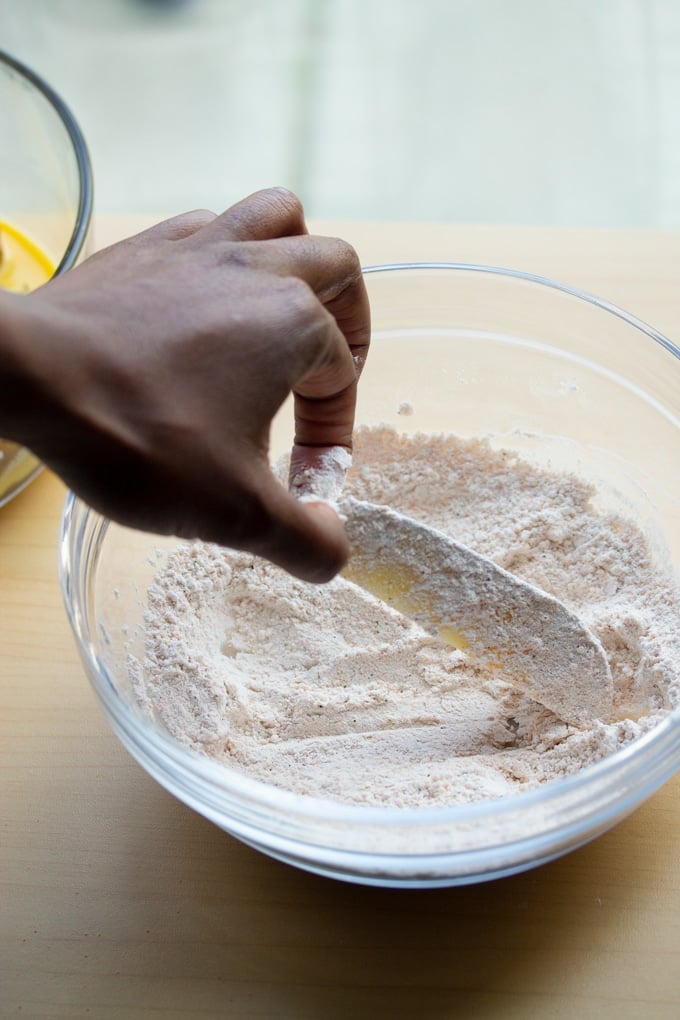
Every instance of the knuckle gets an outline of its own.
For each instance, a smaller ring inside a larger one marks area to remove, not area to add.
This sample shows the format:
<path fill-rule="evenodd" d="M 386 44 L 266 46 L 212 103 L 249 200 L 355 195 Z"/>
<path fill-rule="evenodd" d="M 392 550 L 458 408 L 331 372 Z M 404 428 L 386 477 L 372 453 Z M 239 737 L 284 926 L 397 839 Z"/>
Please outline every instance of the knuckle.
<path fill-rule="evenodd" d="M 331 315 L 324 307 L 310 286 L 300 278 L 288 278 L 285 282 L 285 302 L 288 314 L 289 333 L 304 365 L 308 366 L 311 361 L 315 361 L 326 349 L 331 344 L 333 331 L 333 321 Z M 299 372 L 300 365 L 295 365 L 294 372 Z"/>
<path fill-rule="evenodd" d="M 257 265 L 256 252 L 248 242 L 230 242 L 219 247 L 219 258 L 221 263 L 227 266 L 237 269 L 251 269 Z"/>
<path fill-rule="evenodd" d="M 215 218 L 215 214 L 209 210 L 204 208 L 197 208 L 181 214 L 167 221 L 168 235 L 169 239 L 174 240 L 179 240 L 192 234 L 211 223 Z"/>
<path fill-rule="evenodd" d="M 302 203 L 298 196 L 287 188 L 282 186 L 278 186 L 273 188 L 269 189 L 265 193 L 274 207 L 279 209 L 287 214 L 291 218 L 302 218 L 304 214 Z"/>
<path fill-rule="evenodd" d="M 217 217 L 215 212 L 204 207 L 199 207 L 182 214 L 188 219 L 192 219 L 200 223 L 209 223 Z"/>
<path fill-rule="evenodd" d="M 361 263 L 358 254 L 353 246 L 348 242 L 340 238 L 334 238 L 337 263 L 341 272 L 349 280 L 353 280 L 361 276 Z"/>
<path fill-rule="evenodd" d="M 308 329 L 316 329 L 326 320 L 326 314 L 324 309 L 311 287 L 299 277 L 287 277 L 282 282 L 286 305 L 291 316 L 296 325 Z"/>

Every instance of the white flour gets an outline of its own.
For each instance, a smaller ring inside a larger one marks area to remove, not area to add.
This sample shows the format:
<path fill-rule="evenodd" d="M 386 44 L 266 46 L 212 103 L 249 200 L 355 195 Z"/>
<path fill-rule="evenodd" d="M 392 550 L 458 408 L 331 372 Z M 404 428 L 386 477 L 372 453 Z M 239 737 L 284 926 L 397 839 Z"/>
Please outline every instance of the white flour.
<path fill-rule="evenodd" d="M 359 430 L 345 491 L 358 498 L 385 504 L 438 528 L 563 601 L 584 620 L 604 646 L 614 681 L 613 719 L 584 728 L 570 726 L 522 692 L 470 663 L 466 658 L 342 578 L 316 588 L 252 556 L 200 544 L 178 547 L 148 590 L 146 684 L 140 694 L 179 740 L 256 778 L 287 789 L 353 803 L 401 806 L 440 805 L 502 796 L 575 771 L 623 746 L 655 725 L 680 699 L 679 591 L 655 569 L 642 534 L 626 519 L 598 514 L 590 505 L 591 489 L 571 476 L 546 473 L 480 442 L 433 436 L 402 437 L 389 428 Z"/>

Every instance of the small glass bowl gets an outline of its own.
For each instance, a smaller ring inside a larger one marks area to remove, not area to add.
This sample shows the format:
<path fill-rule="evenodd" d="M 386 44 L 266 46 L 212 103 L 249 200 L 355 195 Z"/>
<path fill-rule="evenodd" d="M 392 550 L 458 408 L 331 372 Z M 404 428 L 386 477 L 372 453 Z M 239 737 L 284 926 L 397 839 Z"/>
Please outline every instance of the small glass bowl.
<path fill-rule="evenodd" d="M 360 386 L 358 424 L 391 424 L 403 432 L 431 431 L 486 437 L 495 448 L 515 451 L 534 463 L 571 471 L 596 484 L 600 505 L 634 518 L 653 544 L 660 568 L 677 577 L 680 555 L 680 349 L 649 326 L 611 304 L 555 282 L 508 269 L 472 265 L 431 263 L 369 267 L 365 272 L 373 314 L 373 346 Z M 130 531 L 110 523 L 70 494 L 65 504 L 60 535 L 60 571 L 64 600 L 82 659 L 112 729 L 135 758 L 169 791 L 232 835 L 267 854 L 313 872 L 358 883 L 402 887 L 429 887 L 465 884 L 511 874 L 547 862 L 593 839 L 627 815 L 672 775 L 680 764 L 680 710 L 674 711 L 642 738 L 578 773 L 513 796 L 460 806 L 410 809 L 352 806 L 281 791 L 187 749 L 140 709 L 133 691 L 132 671 L 143 658 L 146 588 L 177 542 Z M 285 451 L 292 439 L 290 406 L 284 406 L 272 430 L 273 453 Z"/>
<path fill-rule="evenodd" d="M 85 256 L 88 241 L 93 199 L 92 171 L 83 135 L 71 112 L 53 89 L 31 70 L 5 52 L 0 51 L 0 146 L 2 150 L 2 173 L 0 177 L 0 219 L 17 230 L 42 253 L 55 268 L 54 276 L 65 272 Z M 30 451 L 6 440 L 0 440 L 0 507 L 18 494 L 40 471 L 40 462 Z"/>

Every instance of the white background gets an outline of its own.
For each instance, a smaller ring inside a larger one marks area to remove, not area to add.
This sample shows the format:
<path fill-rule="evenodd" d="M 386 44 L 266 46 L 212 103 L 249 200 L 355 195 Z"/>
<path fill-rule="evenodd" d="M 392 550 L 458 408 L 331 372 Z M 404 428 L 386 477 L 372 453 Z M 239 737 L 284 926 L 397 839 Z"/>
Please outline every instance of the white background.
<path fill-rule="evenodd" d="M 200 205 L 219 210 L 254 189 L 278 182 L 299 192 L 311 216 L 322 217 L 680 229 L 680 3 L 676 0 L 267 0 L 0 0 L 0 46 L 28 63 L 63 95 L 83 127 L 94 162 L 97 210 L 170 213 Z"/>

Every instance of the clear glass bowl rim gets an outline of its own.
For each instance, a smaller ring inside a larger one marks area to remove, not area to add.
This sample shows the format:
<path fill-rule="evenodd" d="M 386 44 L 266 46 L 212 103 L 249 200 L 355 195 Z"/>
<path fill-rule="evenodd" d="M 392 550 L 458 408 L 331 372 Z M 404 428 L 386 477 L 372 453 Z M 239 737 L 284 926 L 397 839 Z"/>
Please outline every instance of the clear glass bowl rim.
<path fill-rule="evenodd" d="M 71 110 L 54 89 L 32 69 L 5 51 L 0 48 L 0 63 L 5 65 L 28 81 L 35 89 L 41 93 L 55 111 L 66 129 L 75 157 L 79 181 L 78 202 L 73 229 L 65 250 L 55 270 L 55 275 L 59 275 L 74 266 L 84 246 L 91 222 L 93 207 L 93 176 L 91 162 L 83 134 Z"/>

